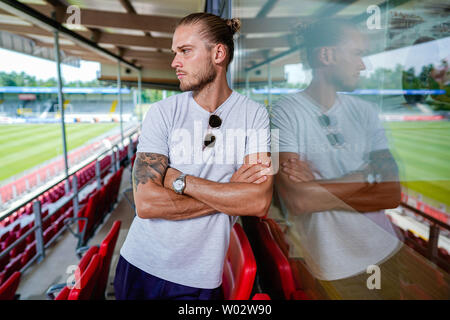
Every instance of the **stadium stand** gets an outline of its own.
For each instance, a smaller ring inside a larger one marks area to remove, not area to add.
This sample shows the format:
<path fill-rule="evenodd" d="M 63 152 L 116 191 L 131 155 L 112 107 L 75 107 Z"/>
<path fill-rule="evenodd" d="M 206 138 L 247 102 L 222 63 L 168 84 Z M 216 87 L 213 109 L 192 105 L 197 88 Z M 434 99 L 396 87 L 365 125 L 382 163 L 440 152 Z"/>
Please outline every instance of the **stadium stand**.
<path fill-rule="evenodd" d="M 93 162 L 81 169 L 69 178 L 72 187 L 75 178 L 77 182 L 77 190 L 79 190 L 78 214 L 74 216 L 75 200 L 72 201 L 74 189 L 70 188 L 66 193 L 64 182 L 59 183 L 41 194 L 35 199 L 41 202 L 40 227 L 35 227 L 35 217 L 33 205 L 31 202 L 24 205 L 15 212 L 0 222 L 0 285 L 5 292 L 15 291 L 17 287 L 12 289 L 11 284 L 16 277 L 17 272 L 23 272 L 40 256 L 37 246 L 37 237 L 42 237 L 44 248 L 48 248 L 65 230 L 69 230 L 80 239 L 77 248 L 85 244 L 102 223 L 106 215 L 110 213 L 118 199 L 119 189 L 122 177 L 123 167 L 115 167 L 119 163 L 125 166 L 130 151 L 126 148 L 119 149 L 117 162 L 113 161 L 112 156 L 107 156 L 98 161 L 98 174 L 96 170 L 96 163 Z M 104 295 L 112 254 L 120 227 L 120 222 L 117 222 L 100 246 L 99 261 L 106 261 L 99 274 L 101 284 L 93 294 L 99 299 Z M 72 299 L 83 299 L 87 297 L 83 291 L 71 294 Z M 137 140 L 133 140 L 130 146 L 132 148 L 131 155 L 135 154 Z M 86 274 L 82 281 L 88 283 L 95 274 Z M 70 226 L 75 223 L 79 227 L 77 232 L 73 232 Z"/>

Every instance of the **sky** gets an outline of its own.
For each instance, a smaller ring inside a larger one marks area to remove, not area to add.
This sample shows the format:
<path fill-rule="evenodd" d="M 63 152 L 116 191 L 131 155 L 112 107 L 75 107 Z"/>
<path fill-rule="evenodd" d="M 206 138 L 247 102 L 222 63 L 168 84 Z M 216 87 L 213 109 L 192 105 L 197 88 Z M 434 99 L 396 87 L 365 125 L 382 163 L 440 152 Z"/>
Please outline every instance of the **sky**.
<path fill-rule="evenodd" d="M 56 78 L 56 64 L 52 61 L 45 59 L 35 57 L 13 51 L 0 48 L 0 71 L 7 72 L 9 73 L 14 71 L 18 73 L 22 72 L 22 71 L 29 75 L 34 76 L 38 79 L 46 80 L 53 77 Z M 97 79 L 97 71 L 100 70 L 100 64 L 96 62 L 84 61 L 80 61 L 80 68 L 69 66 L 61 63 L 61 73 L 64 81 L 69 82 L 80 80 L 81 81 L 88 81 Z"/>

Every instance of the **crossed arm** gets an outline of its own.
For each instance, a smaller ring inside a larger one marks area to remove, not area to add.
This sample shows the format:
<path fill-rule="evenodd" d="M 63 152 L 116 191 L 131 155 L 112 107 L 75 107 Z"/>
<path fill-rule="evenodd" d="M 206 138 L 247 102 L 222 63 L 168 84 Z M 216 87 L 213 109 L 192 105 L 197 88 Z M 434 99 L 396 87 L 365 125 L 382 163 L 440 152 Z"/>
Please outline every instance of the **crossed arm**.
<path fill-rule="evenodd" d="M 183 195 L 179 195 L 172 190 L 172 182 L 182 173 L 177 170 L 168 166 L 168 160 L 166 156 L 154 153 L 139 153 L 137 155 L 132 175 L 133 179 L 134 197 L 139 218 L 157 218 L 171 220 L 180 220 L 198 217 L 218 212 L 222 212 L 231 215 L 243 215 L 264 216 L 269 209 L 272 195 L 273 176 L 268 174 L 270 170 L 269 156 L 265 154 L 258 154 L 260 162 L 256 164 L 248 164 L 248 156 L 244 160 L 244 165 L 234 174 L 229 183 L 219 183 L 188 175 L 186 179 L 186 187 Z"/>
<path fill-rule="evenodd" d="M 298 154 L 285 152 L 280 154 L 280 162 L 283 166 L 275 178 L 277 189 L 290 211 L 297 214 L 334 210 L 356 211 L 361 213 L 396 207 L 400 204 L 400 185 L 398 181 L 398 171 L 397 166 L 389 150 L 380 150 L 371 153 L 368 164 L 359 170 L 336 179 L 328 180 L 319 180 L 315 178 L 311 165 L 304 161 L 300 160 Z M 382 177 L 382 182 L 370 184 L 366 181 L 369 173 Z"/>

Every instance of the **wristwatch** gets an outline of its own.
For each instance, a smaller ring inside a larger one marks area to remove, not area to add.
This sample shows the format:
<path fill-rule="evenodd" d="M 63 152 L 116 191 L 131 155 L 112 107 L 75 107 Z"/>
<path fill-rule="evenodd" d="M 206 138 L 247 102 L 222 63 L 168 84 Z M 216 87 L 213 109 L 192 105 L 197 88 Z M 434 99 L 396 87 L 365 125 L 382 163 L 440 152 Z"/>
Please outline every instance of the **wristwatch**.
<path fill-rule="evenodd" d="M 186 174 L 182 173 L 179 177 L 174 180 L 172 185 L 174 190 L 177 194 L 183 194 L 186 184 L 185 180 Z"/>

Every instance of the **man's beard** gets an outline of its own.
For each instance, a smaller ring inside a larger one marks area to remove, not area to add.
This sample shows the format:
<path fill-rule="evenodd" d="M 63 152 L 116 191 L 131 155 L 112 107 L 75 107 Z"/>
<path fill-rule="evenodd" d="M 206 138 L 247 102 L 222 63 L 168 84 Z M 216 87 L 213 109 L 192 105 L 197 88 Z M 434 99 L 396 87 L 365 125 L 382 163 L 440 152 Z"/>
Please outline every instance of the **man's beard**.
<path fill-rule="evenodd" d="M 213 66 L 213 65 L 210 61 L 205 71 L 197 73 L 198 74 L 193 75 L 194 81 L 197 81 L 193 83 L 189 82 L 190 83 L 185 83 L 183 84 L 180 80 L 180 87 L 181 91 L 199 91 L 205 87 L 205 86 L 214 81 L 217 75 L 217 73 Z"/>
<path fill-rule="evenodd" d="M 358 86 L 360 79 L 358 78 L 355 79 L 350 76 L 337 75 L 332 78 L 337 91 L 344 92 L 351 92 L 355 90 Z"/>

